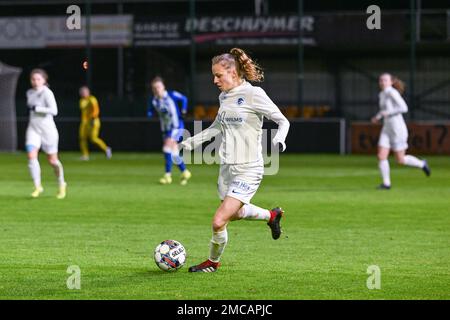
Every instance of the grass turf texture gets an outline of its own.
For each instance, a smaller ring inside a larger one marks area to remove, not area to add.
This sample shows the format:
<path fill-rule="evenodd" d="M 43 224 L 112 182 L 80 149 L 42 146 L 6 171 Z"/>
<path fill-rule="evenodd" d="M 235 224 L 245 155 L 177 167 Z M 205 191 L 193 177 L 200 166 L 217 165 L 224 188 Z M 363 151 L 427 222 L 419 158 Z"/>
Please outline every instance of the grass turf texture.
<path fill-rule="evenodd" d="M 429 179 L 420 170 L 391 165 L 393 189 L 389 191 L 374 190 L 380 181 L 375 156 L 282 155 L 279 175 L 266 176 L 252 203 L 269 208 L 280 205 L 287 211 L 283 222 L 284 232 L 279 240 L 273 241 L 265 222 L 240 221 L 229 224 L 229 242 L 222 260 L 223 265 L 216 274 L 189 274 L 186 267 L 200 262 L 207 258 L 211 219 L 219 202 L 216 193 L 217 165 L 190 166 L 194 178 L 184 188 L 178 184 L 178 170 L 174 170 L 174 185 L 163 186 L 156 184 L 163 171 L 162 155 L 156 154 L 116 154 L 110 162 L 97 153 L 90 162 L 78 162 L 78 154 L 64 152 L 61 156 L 68 183 L 68 197 L 64 200 L 56 200 L 56 180 L 44 157 L 40 157 L 45 191 L 42 197 L 35 199 L 28 197 L 32 189 L 24 154 L 0 154 L 1 181 L 0 190 L 0 299 L 450 299 L 450 236 L 449 229 L 450 159 L 446 157 L 427 157 L 433 171 Z M 175 273 L 165 273 L 159 270 L 153 261 L 153 249 L 163 239 L 176 239 L 184 244 L 188 253 L 187 265 Z M 76 264 L 81 268 L 81 290 L 67 290 L 67 267 Z M 367 290 L 367 267 L 376 264 L 381 268 L 381 290 Z"/>

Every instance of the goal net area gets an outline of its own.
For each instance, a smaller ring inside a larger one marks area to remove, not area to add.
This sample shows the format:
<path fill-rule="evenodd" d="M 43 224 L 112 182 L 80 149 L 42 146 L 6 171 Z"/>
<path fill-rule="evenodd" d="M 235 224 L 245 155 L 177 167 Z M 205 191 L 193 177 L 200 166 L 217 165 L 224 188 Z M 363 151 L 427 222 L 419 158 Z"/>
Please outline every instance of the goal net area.
<path fill-rule="evenodd" d="M 22 70 L 19 68 L 10 66 L 0 62 L 0 151 L 13 151 L 17 150 L 17 131 L 16 114 L 15 97 L 17 82 Z"/>

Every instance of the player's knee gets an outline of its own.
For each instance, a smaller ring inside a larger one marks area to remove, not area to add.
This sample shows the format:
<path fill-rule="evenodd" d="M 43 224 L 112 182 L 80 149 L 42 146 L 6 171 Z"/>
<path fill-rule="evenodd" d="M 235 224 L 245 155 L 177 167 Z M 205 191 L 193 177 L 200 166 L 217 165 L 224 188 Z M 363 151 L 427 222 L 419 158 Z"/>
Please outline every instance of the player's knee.
<path fill-rule="evenodd" d="M 221 231 L 226 225 L 226 221 L 220 217 L 214 217 L 212 224 L 213 231 L 218 232 L 216 231 Z"/>
<path fill-rule="evenodd" d="M 58 158 L 54 157 L 50 157 L 52 158 L 48 158 L 48 163 L 52 166 L 57 166 L 59 161 Z"/>
<path fill-rule="evenodd" d="M 401 165 L 404 165 L 405 161 L 403 156 L 399 157 L 396 157 L 396 162 Z"/>
<path fill-rule="evenodd" d="M 236 220 L 242 219 L 244 216 L 244 206 L 242 206 L 236 213 L 233 218 Z"/>
<path fill-rule="evenodd" d="M 37 158 L 37 152 L 31 151 L 32 152 L 28 152 L 27 155 L 28 160 L 38 159 Z"/>

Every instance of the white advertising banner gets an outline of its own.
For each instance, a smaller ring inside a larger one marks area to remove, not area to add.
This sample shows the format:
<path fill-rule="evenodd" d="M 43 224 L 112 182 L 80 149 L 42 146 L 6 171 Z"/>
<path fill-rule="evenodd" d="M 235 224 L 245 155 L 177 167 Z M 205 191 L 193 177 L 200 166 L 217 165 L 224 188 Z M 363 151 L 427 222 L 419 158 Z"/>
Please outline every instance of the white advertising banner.
<path fill-rule="evenodd" d="M 86 45 L 86 21 L 82 16 L 81 23 L 81 29 L 74 29 L 72 30 L 67 27 L 67 17 L 15 17 L 13 18 L 0 18 L 0 48 L 35 48 L 56 47 L 60 48 L 69 47 L 82 47 Z M 93 47 L 131 46 L 133 36 L 132 34 L 133 17 L 130 15 L 100 15 L 91 17 L 90 22 L 91 35 L 90 42 Z"/>
<path fill-rule="evenodd" d="M 41 48 L 45 47 L 45 43 L 47 32 L 47 19 L 40 17 L 15 17 L 13 18 L 0 18 L 0 48 Z"/>

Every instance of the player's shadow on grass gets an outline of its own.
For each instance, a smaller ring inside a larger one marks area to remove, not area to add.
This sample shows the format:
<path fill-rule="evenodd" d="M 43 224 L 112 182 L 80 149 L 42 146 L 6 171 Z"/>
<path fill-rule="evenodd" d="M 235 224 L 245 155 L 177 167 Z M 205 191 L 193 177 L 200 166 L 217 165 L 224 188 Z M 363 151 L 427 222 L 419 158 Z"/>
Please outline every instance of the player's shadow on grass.
<path fill-rule="evenodd" d="M 131 271 L 127 271 L 121 270 L 120 274 L 115 274 L 113 282 L 115 287 L 120 287 L 126 285 L 130 286 L 137 285 L 148 285 L 153 288 L 156 284 L 164 282 L 166 280 L 170 280 L 175 281 L 179 278 L 180 272 L 188 274 L 187 269 L 182 269 L 175 272 L 165 272 L 161 270 L 157 269 L 144 269 Z M 88 287 L 99 289 L 100 288 L 111 288 L 112 284 L 110 275 L 107 277 L 103 274 L 102 277 L 97 279 L 91 279 L 92 283 Z"/>
<path fill-rule="evenodd" d="M 176 274 L 183 273 L 187 273 L 187 268 L 184 268 L 184 267 L 174 272 L 165 272 L 161 270 L 158 269 L 144 270 L 134 273 L 137 275 L 145 277 L 150 277 L 175 276 Z"/>

